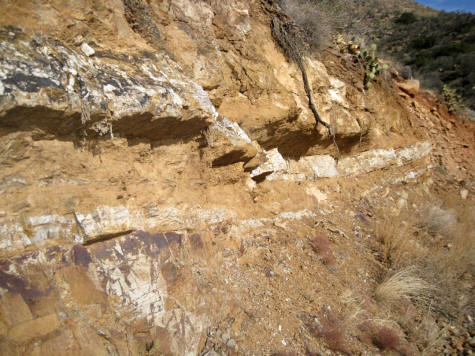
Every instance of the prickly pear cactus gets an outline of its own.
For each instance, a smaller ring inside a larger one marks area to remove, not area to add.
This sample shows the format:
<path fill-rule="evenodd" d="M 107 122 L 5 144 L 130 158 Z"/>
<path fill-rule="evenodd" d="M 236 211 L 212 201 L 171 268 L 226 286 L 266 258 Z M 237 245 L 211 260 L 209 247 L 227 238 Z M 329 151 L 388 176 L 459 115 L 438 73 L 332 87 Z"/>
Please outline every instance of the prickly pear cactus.
<path fill-rule="evenodd" d="M 384 70 L 388 68 L 387 64 L 380 65 L 379 59 L 376 55 L 377 46 L 373 43 L 370 47 L 370 50 L 365 50 L 361 52 L 360 56 L 362 59 L 365 70 L 364 83 L 365 89 L 370 89 L 372 86 L 371 80 L 375 79 L 375 76 L 379 74 L 381 70 Z"/>

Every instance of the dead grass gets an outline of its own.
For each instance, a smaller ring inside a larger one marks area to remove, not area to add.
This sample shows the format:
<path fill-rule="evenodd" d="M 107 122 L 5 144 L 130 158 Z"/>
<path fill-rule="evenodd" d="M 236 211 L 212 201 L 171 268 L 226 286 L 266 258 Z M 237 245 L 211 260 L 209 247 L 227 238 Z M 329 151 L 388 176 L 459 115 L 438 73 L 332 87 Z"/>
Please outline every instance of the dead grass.
<path fill-rule="evenodd" d="M 461 277 L 466 273 L 470 273 L 473 274 L 475 262 L 475 221 L 471 221 L 473 223 L 462 226 L 457 234 L 455 234 L 447 246 L 449 251 L 443 251 L 434 257 L 435 262 L 436 262 L 450 279 L 457 279 Z"/>
<path fill-rule="evenodd" d="M 410 217 L 399 216 L 395 217 L 383 217 L 375 228 L 375 235 L 380 245 L 381 255 L 381 259 L 384 264 L 390 268 L 402 268 L 421 259 L 426 255 L 427 251 L 412 238 L 412 232 L 410 226 Z"/>
<path fill-rule="evenodd" d="M 362 333 L 361 338 L 362 341 L 368 344 L 372 344 L 377 347 L 381 350 L 392 350 L 398 352 L 399 354 L 406 355 L 410 354 L 403 345 L 403 340 L 407 345 L 407 342 L 400 337 L 396 331 L 391 328 L 369 320 L 367 320 L 359 325 L 359 328 Z"/>
<path fill-rule="evenodd" d="M 450 209 L 445 209 L 440 206 L 429 206 L 425 208 L 423 215 L 425 221 L 424 222 L 427 226 L 430 232 L 435 233 L 439 233 L 444 236 L 450 236 L 454 234 L 456 229 L 457 222 L 457 218 L 455 212 Z"/>
<path fill-rule="evenodd" d="M 346 311 L 344 315 L 345 324 L 352 324 L 354 320 L 357 320 L 361 315 L 365 313 L 363 306 L 366 303 L 350 289 L 347 289 L 341 294 L 340 299 L 341 303 L 346 306 Z"/>
<path fill-rule="evenodd" d="M 347 324 L 341 316 L 329 307 L 323 307 L 316 315 L 303 313 L 300 316 L 311 335 L 314 337 L 323 339 L 327 345 L 329 349 L 336 352 L 340 352 L 348 355 L 352 354 L 348 339 L 345 333 L 347 329 Z M 309 351 L 309 355 L 314 353 Z"/>
<path fill-rule="evenodd" d="M 317 317 L 320 324 L 320 327 L 318 332 L 318 336 L 323 337 L 326 342 L 331 350 L 341 352 L 347 354 L 351 354 L 348 344 L 347 340 L 344 333 L 345 328 L 340 318 L 334 312 L 329 309 L 324 308 L 319 312 Z"/>
<path fill-rule="evenodd" d="M 467 314 L 472 316 L 475 311 L 475 301 L 471 292 L 473 286 L 475 271 L 475 239 L 473 226 L 467 226 L 453 238 L 449 244 L 449 248 L 440 249 L 428 258 L 424 268 L 424 273 L 432 284 L 436 286 L 436 292 L 434 298 L 434 311 L 451 319 L 456 319 L 458 316 Z"/>
<path fill-rule="evenodd" d="M 426 281 L 418 276 L 418 271 L 417 267 L 412 266 L 399 271 L 391 276 L 377 287 L 375 293 L 376 301 L 389 304 L 405 299 L 408 299 L 422 305 L 428 305 L 432 299 L 434 288 Z"/>
<path fill-rule="evenodd" d="M 310 244 L 315 253 L 317 254 L 324 265 L 329 266 L 334 266 L 336 262 L 335 258 L 331 250 L 331 243 L 327 237 L 322 235 L 317 235 L 310 239 Z"/>
<path fill-rule="evenodd" d="M 386 327 L 381 327 L 373 336 L 373 343 L 379 348 L 383 350 L 394 350 L 398 351 L 400 348 L 400 343 L 398 335 L 391 329 Z"/>
<path fill-rule="evenodd" d="M 410 344 L 416 346 L 419 351 L 424 355 L 436 355 L 441 353 L 443 346 L 446 341 L 444 336 L 448 330 L 440 329 L 436 322 L 436 319 L 427 313 L 423 313 L 412 306 L 408 306 L 398 319 L 398 323 L 405 333 Z"/>
<path fill-rule="evenodd" d="M 295 0 L 278 0 L 278 2 L 283 11 L 295 22 L 300 29 L 305 40 L 311 49 L 317 50 L 328 45 L 335 30 L 332 23 L 327 10 L 312 2 Z"/>
<path fill-rule="evenodd" d="M 382 261 L 387 268 L 383 273 L 388 277 L 375 289 L 375 296 L 377 301 L 390 305 L 399 300 L 406 299 L 438 315 L 442 315 L 452 319 L 466 313 L 473 313 L 475 306 L 473 300 L 470 296 L 470 290 L 475 272 L 475 225 L 471 211 L 465 216 L 460 215 L 461 219 L 457 223 L 457 215 L 454 210 L 443 208 L 439 205 L 425 208 L 418 217 L 416 212 L 410 212 L 396 217 L 379 219 L 379 223 L 375 228 L 375 235 L 379 244 Z"/>

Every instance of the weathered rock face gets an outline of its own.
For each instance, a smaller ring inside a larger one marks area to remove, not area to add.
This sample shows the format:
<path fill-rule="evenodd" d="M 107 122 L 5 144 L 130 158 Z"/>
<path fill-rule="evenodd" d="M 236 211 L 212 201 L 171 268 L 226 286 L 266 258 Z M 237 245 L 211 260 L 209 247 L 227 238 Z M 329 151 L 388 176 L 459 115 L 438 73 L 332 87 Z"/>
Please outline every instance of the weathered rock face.
<path fill-rule="evenodd" d="M 184 139 L 195 136 L 212 122 L 217 115 L 204 90 L 180 74 L 178 66 L 166 57 L 144 52 L 140 55 L 116 55 L 109 53 L 95 53 L 93 58 L 45 38 L 27 37 L 19 30 L 3 30 L 2 35 L 2 60 L 0 68 L 2 74 L 1 101 L 3 126 L 16 130 L 38 128 L 48 134 L 63 136 L 82 133 L 86 135 L 114 135 L 129 138 L 138 137 L 154 141 L 162 139 L 180 137 Z M 33 115 L 43 115 L 43 120 L 35 120 Z"/>
<path fill-rule="evenodd" d="M 369 222 L 370 205 L 377 202 L 383 189 L 397 183 L 414 184 L 422 195 L 429 183 L 431 145 L 417 129 L 417 118 L 386 82 L 369 95 L 361 89 L 361 73 L 350 55 L 332 50 L 325 57 L 304 59 L 321 118 L 332 125 L 342 156 L 338 158 L 331 138 L 321 124 L 316 131 L 298 67 L 287 61 L 271 37 L 270 20 L 276 8 L 269 1 L 187 1 L 39 1 L 15 3 L 0 1 L 0 142 L 0 347 L 5 355 L 139 355 L 153 350 L 159 354 L 190 355 L 213 353 L 271 354 L 280 350 L 317 353 L 328 350 L 313 330 L 317 311 L 331 307 L 343 313 L 354 311 L 333 303 L 345 288 L 358 296 L 376 281 L 366 277 L 373 268 L 360 253 L 365 238 L 358 230 Z M 335 253 L 315 245 L 316 235 L 330 234 Z M 349 342 L 351 350 L 372 349 L 354 337 Z M 339 219 L 348 216 L 337 229 L 330 221 Z M 358 244 L 347 237 L 357 230 Z"/>
<path fill-rule="evenodd" d="M 85 247 L 78 245 L 72 247 L 56 246 L 21 254 L 3 263 L 1 272 L 2 304 L 2 338 L 7 341 L 1 345 L 4 352 L 15 354 L 20 353 L 43 354 L 50 352 L 58 354 L 67 350 L 68 354 L 89 354 L 104 355 L 144 352 L 145 343 L 134 347 L 129 335 L 132 329 L 141 330 L 143 340 L 150 340 L 149 329 L 160 339 L 161 351 L 176 354 L 197 354 L 201 334 L 209 322 L 207 316 L 200 307 L 200 297 L 198 289 L 184 282 L 191 277 L 191 266 L 178 264 L 183 257 L 183 235 L 174 233 L 150 234 L 138 231 L 124 237 Z M 199 235 L 191 235 L 194 254 L 200 255 L 204 250 L 196 245 L 201 241 Z M 188 291 L 184 294 L 179 292 L 183 287 Z M 44 340 L 40 344 L 35 340 Z"/>
<path fill-rule="evenodd" d="M 156 101 L 160 96 L 173 95 L 185 81 L 178 74 L 167 90 L 163 85 L 171 71 L 177 68 L 168 61 L 166 70 L 161 67 L 166 61 L 165 53 L 181 66 L 184 74 L 206 90 L 220 115 L 238 123 L 250 136 L 266 149 L 278 148 L 285 158 L 318 153 L 329 146 L 328 133 L 321 127 L 318 133 L 313 132 L 315 121 L 308 107 L 300 73 L 295 65 L 289 64 L 271 39 L 269 6 L 259 1 L 170 1 L 146 4 L 143 0 L 103 3 L 92 6 L 85 2 L 49 4 L 33 1 L 15 8 L 7 4 L 3 22 L 18 27 L 15 17 L 30 13 L 32 17 L 48 14 L 48 22 L 24 21 L 20 27 L 26 30 L 40 32 L 61 40 L 62 45 L 55 48 L 49 47 L 50 55 L 41 40 L 25 49 L 31 60 L 46 60 L 48 69 L 36 64 L 36 69 L 53 80 L 46 87 L 55 88 L 59 83 L 68 90 L 73 113 L 78 113 L 80 104 L 93 115 L 116 119 L 125 115 L 135 115 L 138 127 L 128 133 L 134 132 L 138 135 L 158 131 L 167 136 L 167 127 L 188 128 L 190 134 L 205 119 L 192 107 L 182 112 L 175 107 L 176 112 L 170 113 Z M 390 124 L 397 121 L 405 127 L 404 108 L 400 105 L 390 113 L 371 109 L 384 99 L 382 92 L 368 97 L 352 87 L 356 79 L 351 74 L 339 79 L 334 76 L 353 69 L 354 65 L 348 58 L 335 58 L 327 69 L 319 61 L 308 59 L 306 65 L 322 118 L 333 126 L 338 138 L 343 142 L 365 135 L 371 127 Z M 156 120 L 154 126 L 145 125 L 150 115 L 161 115 L 166 120 Z M 149 90 L 154 77 L 163 84 L 161 89 Z M 71 47 L 86 55 L 78 57 L 62 46 Z M 173 120 L 177 115 L 183 117 L 179 122 L 196 119 L 181 126 Z M 131 125 L 132 120 L 126 124 L 116 123 L 117 131 Z M 29 70 L 18 73 L 18 80 L 24 74 L 33 79 Z M 36 79 L 30 82 L 41 86 L 42 80 Z M 16 32 L 5 29 L 4 37 Z M 91 65 L 88 76 L 82 71 Z M 154 58 L 158 55 L 162 59 L 161 64 Z M 193 86 L 182 94 L 194 91 Z M 168 102 L 164 96 L 161 103 Z M 164 73 L 160 76 L 155 69 Z M 127 100 L 134 95 L 135 100 Z M 16 49 L 20 54 L 23 48 Z"/>

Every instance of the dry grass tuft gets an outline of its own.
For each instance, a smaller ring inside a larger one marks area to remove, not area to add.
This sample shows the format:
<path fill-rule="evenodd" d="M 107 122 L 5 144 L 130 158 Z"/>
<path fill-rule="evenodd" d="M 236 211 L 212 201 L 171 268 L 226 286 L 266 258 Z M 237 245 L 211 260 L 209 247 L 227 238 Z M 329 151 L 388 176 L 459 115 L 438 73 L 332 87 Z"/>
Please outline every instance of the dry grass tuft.
<path fill-rule="evenodd" d="M 295 22 L 300 29 L 305 40 L 311 49 L 317 50 L 328 45 L 335 30 L 329 16 L 327 11 L 315 3 L 307 1 L 291 0 L 278 0 L 278 2 L 283 11 Z"/>
<path fill-rule="evenodd" d="M 383 350 L 391 349 L 396 351 L 399 347 L 399 342 L 400 344 L 399 338 L 395 332 L 391 329 L 387 327 L 383 327 L 377 331 L 373 336 L 373 343 L 379 348 Z"/>
<path fill-rule="evenodd" d="M 461 277 L 466 273 L 469 273 L 473 275 L 475 264 L 475 221 L 471 221 L 473 223 L 462 226 L 458 234 L 453 235 L 448 245 L 449 249 L 448 251 L 441 250 L 434 258 L 434 260 L 441 269 L 445 271 L 446 277 L 453 279 L 457 279 Z"/>
<path fill-rule="evenodd" d="M 460 220 L 457 224 L 457 215 L 454 210 L 442 208 L 439 204 L 422 210 L 419 219 L 414 211 L 397 216 L 389 217 L 381 213 L 375 231 L 375 236 L 378 243 L 376 249 L 380 251 L 381 260 L 387 268 L 386 275 L 391 274 L 375 291 L 375 296 L 378 301 L 389 304 L 402 299 L 410 300 L 421 307 L 430 308 L 431 312 L 451 318 L 456 318 L 461 314 L 473 313 L 475 304 L 470 296 L 468 285 L 472 284 L 475 270 L 475 230 L 473 215 L 469 212 L 464 214 L 460 212 Z M 434 239 L 434 234 L 439 235 Z"/>
<path fill-rule="evenodd" d="M 378 241 L 381 245 L 381 261 L 391 268 L 400 268 L 405 267 L 408 263 L 413 264 L 414 262 L 423 258 L 427 252 L 424 248 L 411 238 L 411 234 L 409 222 L 411 218 L 402 216 L 395 217 L 387 217 L 381 218 L 375 229 L 375 235 Z"/>
<path fill-rule="evenodd" d="M 345 336 L 346 324 L 342 320 L 340 316 L 329 307 L 321 309 L 317 315 L 303 314 L 300 316 L 305 325 L 313 336 L 317 338 L 323 338 L 330 349 L 336 352 L 340 352 L 346 354 L 352 354 L 349 346 L 347 337 Z"/>
<path fill-rule="evenodd" d="M 473 315 L 475 312 L 475 302 L 472 289 L 475 273 L 475 236 L 473 224 L 467 224 L 457 235 L 452 237 L 449 244 L 450 248 L 445 248 L 435 251 L 427 260 L 423 268 L 424 278 L 437 287 L 435 291 L 433 307 L 434 311 L 451 319 L 455 319 L 462 315 Z"/>
<path fill-rule="evenodd" d="M 445 209 L 439 206 L 431 206 L 426 208 L 423 215 L 425 218 L 425 222 L 430 232 L 435 233 L 439 233 L 444 236 L 450 236 L 454 234 L 456 229 L 457 221 L 457 216 L 453 210 Z"/>
<path fill-rule="evenodd" d="M 350 352 L 344 332 L 344 328 L 340 319 L 335 313 L 328 309 L 324 309 L 318 314 L 318 318 L 321 327 L 319 331 L 318 336 L 323 337 L 331 350 L 341 352 L 346 354 L 350 354 Z"/>
<path fill-rule="evenodd" d="M 393 350 L 403 355 L 409 354 L 406 349 L 402 345 L 401 339 L 398 335 L 397 332 L 390 328 L 370 321 L 366 321 L 359 325 L 359 328 L 362 332 L 361 338 L 363 342 L 367 343 L 371 343 L 377 347 L 381 350 Z"/>
<path fill-rule="evenodd" d="M 322 235 L 316 235 L 310 240 L 310 244 L 315 253 L 317 254 L 324 265 L 329 266 L 334 266 L 336 262 L 335 258 L 331 250 L 331 243 L 327 237 Z"/>
<path fill-rule="evenodd" d="M 433 296 L 434 288 L 427 282 L 418 276 L 418 271 L 416 267 L 408 267 L 402 270 L 401 270 L 390 277 L 376 288 L 375 295 L 377 301 L 390 304 L 403 299 L 410 299 L 418 304 L 427 305 L 429 304 Z"/>

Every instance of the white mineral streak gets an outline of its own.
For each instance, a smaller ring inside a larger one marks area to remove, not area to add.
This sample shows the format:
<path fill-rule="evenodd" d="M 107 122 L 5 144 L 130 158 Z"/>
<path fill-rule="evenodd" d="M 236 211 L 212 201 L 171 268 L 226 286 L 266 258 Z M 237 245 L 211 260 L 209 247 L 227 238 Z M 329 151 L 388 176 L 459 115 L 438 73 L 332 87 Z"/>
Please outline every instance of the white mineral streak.
<path fill-rule="evenodd" d="M 336 162 L 331 156 L 327 155 L 319 155 L 315 156 L 306 156 L 301 158 L 298 162 L 299 167 L 306 176 L 322 178 L 334 177 L 338 175 L 337 167 Z"/>
<path fill-rule="evenodd" d="M 97 207 L 94 211 L 85 214 L 77 213 L 64 216 L 49 214 L 25 217 L 22 223 L 13 220 L 7 221 L 0 225 L 0 248 L 7 249 L 18 249 L 34 243 L 38 243 L 45 240 L 62 240 L 81 241 L 85 238 L 93 238 L 99 235 L 134 230 L 146 230 L 155 229 L 178 230 L 191 229 L 221 222 L 236 217 L 236 213 L 231 211 L 219 208 L 213 209 L 203 209 L 199 207 L 193 207 L 183 210 L 172 207 L 157 207 L 152 205 L 144 211 L 130 211 L 122 206 L 111 207 L 107 206 Z"/>
<path fill-rule="evenodd" d="M 87 43 L 83 42 L 78 52 L 57 44 L 51 44 L 47 39 L 41 39 L 42 46 L 35 48 L 29 42 L 19 43 L 0 42 L 0 48 L 6 60 L 0 60 L 0 92 L 6 93 L 0 113 L 16 106 L 31 107 L 48 107 L 54 110 L 66 112 L 70 115 L 80 113 L 85 119 L 83 124 L 93 116 L 97 115 L 105 118 L 90 125 L 91 129 L 102 135 L 112 133 L 114 122 L 123 119 L 133 120 L 146 114 L 151 115 L 150 122 L 166 117 L 178 120 L 206 120 L 211 128 L 221 132 L 232 145 L 241 147 L 245 144 L 250 144 L 260 151 L 258 145 L 252 143 L 250 138 L 237 124 L 225 118 L 220 118 L 207 93 L 203 88 L 184 76 L 179 69 L 179 65 L 165 55 L 156 55 L 153 60 L 146 58 L 137 59 L 138 63 L 128 70 L 132 63 L 125 61 L 110 62 L 93 56 L 94 51 Z M 48 90 L 41 90 L 52 85 L 57 86 L 55 90 L 64 92 L 64 98 L 52 100 L 48 95 Z M 33 83 L 39 78 L 45 79 L 38 87 L 25 90 L 25 83 L 9 78 L 22 78 Z M 59 55 L 67 60 L 60 64 L 56 59 Z M 188 106 L 195 115 L 185 115 Z M 134 78 L 129 77 L 130 72 L 134 72 Z"/>
<path fill-rule="evenodd" d="M 97 259 L 95 263 L 99 275 L 105 282 L 105 291 L 108 296 L 115 296 L 119 298 L 111 298 L 111 303 L 116 304 L 116 310 L 128 310 L 129 321 L 136 319 L 145 319 L 151 325 L 169 329 L 173 333 L 178 332 L 185 337 L 186 349 L 191 353 L 196 354 L 196 346 L 198 342 L 195 335 L 200 335 L 203 329 L 207 328 L 208 322 L 205 316 L 198 316 L 188 311 L 168 293 L 167 283 L 162 273 L 161 268 L 164 262 L 155 256 L 150 256 L 136 249 L 126 253 L 120 246 L 120 240 L 116 240 L 112 248 L 118 252 L 106 258 Z M 173 306 L 166 309 L 166 299 L 173 299 L 175 302 Z M 179 350 L 184 345 L 176 345 Z"/>
<path fill-rule="evenodd" d="M 137 211 L 131 212 L 123 206 L 112 207 L 102 206 L 87 214 L 79 214 L 64 216 L 49 214 L 28 217 L 24 219 L 23 225 L 16 222 L 6 223 L 0 226 L 0 232 L 2 236 L 0 243 L 0 248 L 7 249 L 13 249 L 22 248 L 32 243 L 37 243 L 49 239 L 58 239 L 76 241 L 82 241 L 84 233 L 89 239 L 102 234 L 120 232 L 130 230 L 140 230 L 161 229 L 180 230 L 191 229 L 216 224 L 220 222 L 236 218 L 237 214 L 232 211 L 218 208 L 209 210 L 198 207 L 193 207 L 186 210 L 180 210 L 174 207 L 159 208 L 152 206 L 146 211 Z M 308 210 L 293 212 L 284 212 L 271 219 L 264 218 L 243 220 L 239 224 L 243 227 L 261 226 L 266 223 L 271 224 L 284 220 L 298 220 L 304 217 L 315 217 L 315 214 Z M 80 225 L 77 227 L 76 218 Z"/>
<path fill-rule="evenodd" d="M 166 313 L 164 304 L 167 293 L 167 285 L 161 273 L 159 262 L 137 251 L 133 251 L 133 256 L 123 256 L 126 258 L 121 259 L 117 256 L 124 255 L 117 241 L 115 249 L 120 249 L 119 254 L 111 254 L 110 258 L 97 259 L 97 268 L 102 274 L 106 281 L 105 291 L 109 295 L 119 296 L 120 304 L 127 307 L 132 313 L 132 319 L 137 319 L 144 318 L 155 325 L 164 326 L 162 319 Z"/>
<path fill-rule="evenodd" d="M 95 54 L 95 53 L 94 49 L 89 46 L 86 42 L 83 42 L 80 48 L 81 48 L 81 50 L 85 55 L 89 57 Z"/>
<path fill-rule="evenodd" d="M 117 64 L 97 58 L 87 58 L 95 52 L 85 41 L 81 46 L 82 53 L 56 44 L 51 44 L 46 40 L 41 40 L 43 45 L 38 49 L 32 47 L 30 43 L 11 43 L 4 41 L 0 43 L 0 47 L 7 61 L 0 60 L 0 88 L 3 93 L 8 89 L 2 110 L 20 105 L 28 107 L 42 106 L 65 111 L 81 112 L 81 101 L 86 102 L 92 114 L 103 113 L 105 101 L 115 120 L 144 112 L 152 113 L 159 117 L 169 116 L 183 118 L 183 106 L 194 100 L 199 106 L 205 116 L 215 120 L 217 114 L 206 92 L 198 85 L 183 76 L 178 70 L 178 65 L 165 56 L 156 56 L 155 60 L 142 59 L 142 63 L 136 66 L 134 71 L 135 77 L 131 78 L 123 67 L 131 64 L 127 62 Z M 51 100 L 46 92 L 39 87 L 26 92 L 20 83 L 5 80 L 13 76 L 21 76 L 25 78 L 45 78 L 55 85 L 68 96 L 68 100 Z M 52 53 L 60 53 L 67 63 L 61 64 L 61 68 L 56 68 L 57 62 Z M 80 92 L 74 88 L 78 78 L 82 80 Z M 99 80 L 100 76 L 109 78 L 109 82 L 104 83 Z M 145 94 L 147 100 L 139 101 Z M 167 95 L 167 100 L 162 100 L 163 95 Z"/>
<path fill-rule="evenodd" d="M 184 338 L 180 338 L 186 345 L 175 345 L 175 350 L 185 350 L 185 354 L 195 354 L 200 335 L 209 325 L 209 321 L 206 315 L 196 315 L 188 310 L 172 296 L 168 294 L 168 286 L 161 269 L 165 261 L 161 260 L 156 256 L 152 256 L 142 253 L 139 248 L 127 252 L 122 249 L 119 240 L 115 240 L 114 245 L 107 247 L 117 251 L 104 258 L 93 258 L 93 263 L 89 266 L 87 274 L 92 280 L 97 289 L 102 290 L 110 297 L 109 302 L 119 316 L 129 322 L 136 320 L 146 320 L 150 326 L 156 326 L 169 329 L 172 334 L 182 334 Z M 56 261 L 49 258 L 45 255 L 45 249 L 38 249 L 35 254 L 31 254 L 22 260 L 21 264 L 11 264 L 6 272 L 11 275 L 21 277 L 27 266 L 41 266 L 45 272 L 54 267 Z M 59 280 L 59 294 L 65 304 L 71 303 L 71 285 L 74 281 Z M 31 224 L 51 224 L 58 220 L 57 216 L 50 215 L 29 218 Z M 172 299 L 176 302 L 166 309 L 166 299 Z M 59 253 L 68 254 L 71 247 L 67 247 Z"/>
<path fill-rule="evenodd" d="M 333 77 L 329 77 L 331 88 L 328 92 L 330 96 L 331 101 L 335 102 L 339 104 L 344 105 L 345 103 L 344 97 L 346 96 L 346 90 L 344 82 L 343 82 L 338 79 Z"/>
<path fill-rule="evenodd" d="M 232 122 L 224 117 L 217 117 L 211 128 L 216 130 L 224 134 L 224 136 L 228 138 L 231 143 L 234 143 L 235 140 L 243 140 L 248 143 L 253 143 L 249 137 L 236 122 Z"/>
<path fill-rule="evenodd" d="M 249 176 L 254 177 L 264 173 L 269 173 L 266 180 L 306 181 L 310 181 L 321 178 L 358 175 L 368 173 L 380 169 L 395 165 L 400 166 L 406 165 L 411 162 L 422 158 L 428 155 L 431 150 L 431 143 L 428 141 L 422 141 L 410 146 L 396 150 L 392 149 L 376 149 L 368 151 L 352 156 L 343 158 L 337 163 L 335 159 L 328 155 L 303 156 L 299 161 L 290 161 L 288 165 L 276 149 L 266 152 L 266 161 L 252 172 Z"/>
<path fill-rule="evenodd" d="M 265 178 L 271 180 L 277 179 L 278 175 L 287 171 L 287 166 L 286 162 L 282 156 L 279 152 L 277 148 L 268 151 L 264 151 L 265 159 L 263 163 L 258 167 L 251 172 L 250 175 L 252 177 L 260 176 L 260 175 L 268 173 L 270 175 Z"/>
<path fill-rule="evenodd" d="M 283 212 L 272 218 L 247 219 L 240 222 L 238 226 L 239 229 L 251 229 L 268 225 L 276 224 L 277 223 L 281 223 L 286 220 L 300 220 L 303 218 L 314 218 L 318 215 L 307 209 L 302 210 L 294 212 Z"/>
<path fill-rule="evenodd" d="M 362 196 L 366 196 L 371 194 L 380 189 L 388 185 L 392 185 L 403 182 L 408 182 L 408 181 L 416 179 L 421 176 L 428 171 L 434 167 L 432 165 L 428 165 L 428 166 L 419 170 L 415 171 L 410 171 L 401 176 L 387 180 L 383 180 L 380 185 L 376 185 L 361 194 Z"/>
<path fill-rule="evenodd" d="M 344 176 L 354 175 L 366 173 L 393 165 L 402 166 L 410 162 L 421 158 L 429 154 L 431 150 L 431 143 L 428 141 L 423 141 L 408 147 L 396 150 L 392 149 L 378 149 L 365 152 L 350 157 L 344 158 L 339 162 L 338 167 L 339 175 Z"/>
<path fill-rule="evenodd" d="M 50 214 L 39 216 L 31 216 L 25 219 L 25 225 L 24 225 L 31 234 L 30 238 L 32 243 L 37 243 L 49 239 L 60 239 L 64 236 L 71 236 L 75 223 L 75 222 L 72 216 L 62 216 Z"/>

